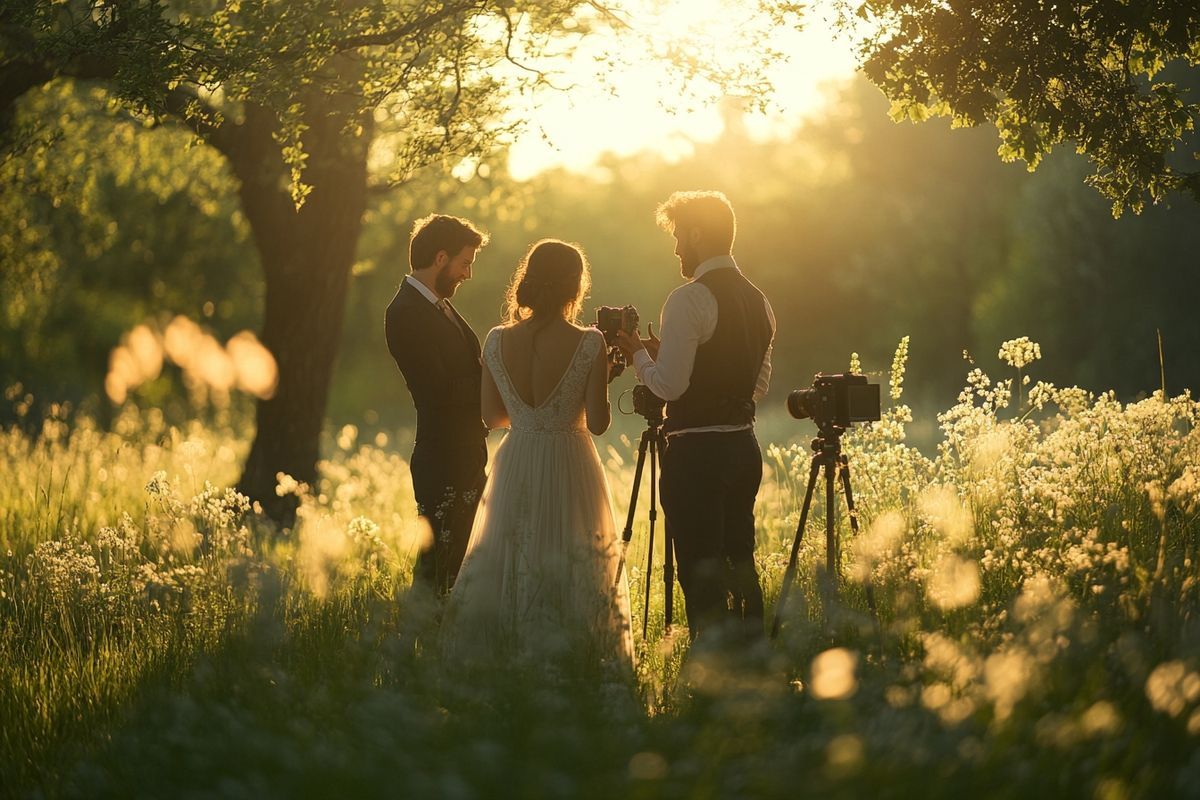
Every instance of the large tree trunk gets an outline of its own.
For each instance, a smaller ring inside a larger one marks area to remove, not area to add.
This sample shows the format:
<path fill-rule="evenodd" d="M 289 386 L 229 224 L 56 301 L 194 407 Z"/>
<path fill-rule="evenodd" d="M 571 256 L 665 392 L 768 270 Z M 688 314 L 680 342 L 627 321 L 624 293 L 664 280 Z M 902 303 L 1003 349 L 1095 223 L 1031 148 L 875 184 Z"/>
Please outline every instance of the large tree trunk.
<path fill-rule="evenodd" d="M 334 364 L 341 336 L 350 269 L 354 262 L 367 199 L 367 151 L 370 121 L 352 120 L 331 98 L 313 98 L 305 120 L 309 126 L 303 140 L 308 159 L 302 180 L 313 188 L 298 211 L 287 190 L 287 172 L 271 134 L 276 130 L 273 116 L 258 108 L 248 107 L 234 169 L 240 179 L 241 200 L 261 259 L 266 288 L 262 342 L 276 358 L 279 382 L 272 398 L 258 401 L 256 415 L 257 431 L 238 489 L 261 504 L 266 515 L 287 526 L 294 521 L 296 497 L 279 497 L 275 492 L 279 472 L 312 485 L 316 480 L 320 438 Z M 358 136 L 346 132 L 350 121 L 362 125 Z"/>
<path fill-rule="evenodd" d="M 295 497 L 279 498 L 275 491 L 279 472 L 311 485 L 316 480 L 320 438 L 335 359 L 342 331 L 347 290 L 367 200 L 367 152 L 373 128 L 371 116 L 358 114 L 356 97 L 313 89 L 305 99 L 303 146 L 307 159 L 302 180 L 312 188 L 299 211 L 289 193 L 289 171 L 280 154 L 278 117 L 254 103 L 244 103 L 244 121 L 213 124 L 185 113 L 197 97 L 179 89 L 167 93 L 166 106 L 227 157 L 239 182 L 240 198 L 261 260 L 266 289 L 262 342 L 276 358 L 279 380 L 273 397 L 258 402 L 256 413 L 257 431 L 238 488 L 258 503 L 270 517 L 286 525 L 294 519 Z M 14 103 L 28 91 L 62 73 L 83 79 L 111 79 L 116 72 L 112 61 L 104 59 L 82 59 L 65 70 L 17 59 L 0 62 L 0 143 L 8 133 Z M 348 56 L 330 65 L 343 77 L 357 73 L 358 64 Z"/>

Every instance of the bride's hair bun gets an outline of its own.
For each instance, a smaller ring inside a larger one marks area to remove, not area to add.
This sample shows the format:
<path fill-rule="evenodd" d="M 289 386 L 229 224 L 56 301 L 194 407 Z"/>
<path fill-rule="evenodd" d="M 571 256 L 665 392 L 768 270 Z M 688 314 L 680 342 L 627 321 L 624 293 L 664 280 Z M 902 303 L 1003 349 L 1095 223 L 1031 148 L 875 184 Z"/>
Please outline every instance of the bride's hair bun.
<path fill-rule="evenodd" d="M 532 316 L 559 315 L 572 321 L 577 318 L 582 302 L 591 284 L 586 257 L 578 246 L 554 239 L 544 239 L 534 244 L 520 263 L 508 290 L 506 319 L 510 324 Z"/>
<path fill-rule="evenodd" d="M 532 309 L 539 307 L 547 294 L 548 284 L 543 280 L 538 280 L 527 273 L 518 281 L 516 289 L 516 299 L 520 307 Z"/>

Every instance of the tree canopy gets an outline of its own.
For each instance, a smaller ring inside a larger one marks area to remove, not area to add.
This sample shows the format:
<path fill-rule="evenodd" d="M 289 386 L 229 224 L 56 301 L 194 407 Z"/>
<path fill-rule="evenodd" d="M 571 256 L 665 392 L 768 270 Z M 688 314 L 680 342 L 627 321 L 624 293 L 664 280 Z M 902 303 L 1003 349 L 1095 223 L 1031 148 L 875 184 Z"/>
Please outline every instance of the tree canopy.
<path fill-rule="evenodd" d="M 1087 181 L 1112 203 L 1114 214 L 1143 208 L 1147 200 L 1158 203 L 1174 190 L 1200 198 L 1200 166 L 1176 151 L 1200 149 L 1192 137 L 1200 107 L 1176 82 L 1179 76 L 1169 68 L 1194 68 L 1200 61 L 1200 4 L 1193 0 L 1094 0 L 1077 4 L 1040 0 L 950 0 L 870 0 L 842 4 L 845 23 L 858 33 L 865 74 L 892 100 L 892 117 L 920 121 L 934 115 L 950 115 L 958 126 L 994 123 L 1000 132 L 999 155 L 1006 160 L 1024 160 L 1032 170 L 1057 145 L 1070 144 L 1089 158 L 1094 168 Z"/>

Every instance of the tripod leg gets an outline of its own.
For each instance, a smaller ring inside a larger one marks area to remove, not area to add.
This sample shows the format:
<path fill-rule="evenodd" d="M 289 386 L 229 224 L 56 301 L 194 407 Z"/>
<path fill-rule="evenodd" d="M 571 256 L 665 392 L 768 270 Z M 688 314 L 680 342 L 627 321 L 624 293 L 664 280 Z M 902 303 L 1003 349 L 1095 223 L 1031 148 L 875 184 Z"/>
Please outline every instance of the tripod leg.
<path fill-rule="evenodd" d="M 622 534 L 618 564 L 614 579 L 614 586 L 619 585 L 625 565 L 629 544 L 632 538 L 634 521 L 645 460 L 649 439 L 649 429 L 643 433 L 639 443 L 638 454 L 625 527 Z"/>
<path fill-rule="evenodd" d="M 839 464 L 841 479 L 847 505 L 850 525 L 853 534 L 857 535 L 859 531 L 859 524 L 857 512 L 854 502 L 852 493 L 848 458 L 844 454 L 839 456 Z"/>
<path fill-rule="evenodd" d="M 825 466 L 826 491 L 825 493 L 826 513 L 827 577 L 835 582 L 838 571 L 838 546 L 836 534 L 836 507 L 834 503 L 836 472 L 839 466 L 838 462 L 826 459 Z"/>
<path fill-rule="evenodd" d="M 649 443 L 651 470 L 651 511 L 649 519 L 649 533 L 647 549 L 647 566 L 645 578 L 645 586 L 643 616 L 643 641 L 647 634 L 651 586 L 651 577 L 653 573 L 653 552 L 656 518 L 656 504 L 657 496 L 656 481 L 657 453 L 657 439 L 648 429 L 644 435 Z"/>
<path fill-rule="evenodd" d="M 845 496 L 852 533 L 857 537 L 859 531 L 858 516 L 852 493 L 849 463 L 847 456 L 843 454 L 839 458 L 843 489 Z M 883 641 L 880 621 L 874 595 L 873 586 L 869 572 L 864 579 L 864 586 L 866 597 L 873 621 L 879 649 L 879 655 L 882 656 Z"/>
<path fill-rule="evenodd" d="M 827 453 L 822 461 L 825 472 L 825 492 L 826 566 L 819 583 L 822 599 L 824 621 L 827 635 L 832 635 L 832 623 L 838 589 L 839 569 L 839 557 L 836 524 L 835 488 L 839 463 L 837 457 Z"/>
<path fill-rule="evenodd" d="M 664 571 L 665 595 L 664 599 L 665 605 L 665 628 L 668 633 L 673 625 L 673 603 L 675 576 L 674 563 L 674 548 L 672 539 L 667 533 L 664 525 L 664 546 L 665 552 Z"/>
<path fill-rule="evenodd" d="M 664 524 L 664 565 L 663 569 L 664 591 L 664 633 L 669 633 L 673 623 L 673 593 L 675 577 L 674 573 L 673 542 L 670 531 Z M 660 433 L 655 440 L 655 448 L 652 452 L 651 465 L 651 519 L 657 518 L 657 511 L 655 481 L 657 473 L 657 461 L 656 456 L 662 452 L 664 442 Z"/>
<path fill-rule="evenodd" d="M 812 458 L 808 483 L 787 568 L 785 572 L 770 634 L 772 639 L 776 638 L 780 630 L 783 613 L 790 588 L 795 576 L 799 549 L 809 513 L 820 466 L 820 454 L 816 454 Z"/>
<path fill-rule="evenodd" d="M 623 542 L 627 545 L 632 540 L 633 525 L 648 444 L 650 440 L 650 431 L 646 430 L 642 435 L 639 444 L 638 455 L 625 527 L 622 536 Z"/>

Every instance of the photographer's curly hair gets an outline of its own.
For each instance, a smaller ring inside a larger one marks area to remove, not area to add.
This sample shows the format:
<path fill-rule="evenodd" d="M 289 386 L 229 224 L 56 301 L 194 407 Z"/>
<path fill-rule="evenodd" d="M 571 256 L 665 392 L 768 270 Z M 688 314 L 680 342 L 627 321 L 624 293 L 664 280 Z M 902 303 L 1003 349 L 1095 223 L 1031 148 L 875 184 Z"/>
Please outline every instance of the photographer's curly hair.
<path fill-rule="evenodd" d="M 506 291 L 504 323 L 511 325 L 526 319 L 558 315 L 569 322 L 577 323 L 583 302 L 590 289 L 590 269 L 585 255 L 580 246 L 554 239 L 543 239 L 533 244 L 519 264 Z"/>
<path fill-rule="evenodd" d="M 699 228 L 712 243 L 731 251 L 736 234 L 736 218 L 731 204 L 725 195 L 718 191 L 677 191 L 656 208 L 656 221 L 660 227 L 673 234 L 682 229 Z"/>

